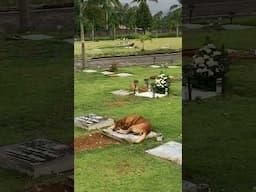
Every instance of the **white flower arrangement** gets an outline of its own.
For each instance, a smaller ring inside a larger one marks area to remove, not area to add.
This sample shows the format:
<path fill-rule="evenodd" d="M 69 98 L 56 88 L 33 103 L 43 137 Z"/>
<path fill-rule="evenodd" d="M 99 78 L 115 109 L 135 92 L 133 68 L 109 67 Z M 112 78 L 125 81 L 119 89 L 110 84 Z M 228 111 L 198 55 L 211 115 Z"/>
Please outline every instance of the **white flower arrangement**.
<path fill-rule="evenodd" d="M 215 45 L 213 44 L 208 44 L 206 45 L 200 49 L 199 49 L 198 53 L 193 56 L 193 66 L 195 75 L 203 77 L 216 77 L 219 75 L 224 73 L 224 64 L 221 63 L 220 59 L 223 55 L 221 51 L 218 51 Z"/>
<path fill-rule="evenodd" d="M 170 79 L 167 75 L 162 73 L 163 74 L 158 75 L 156 79 L 155 80 L 155 84 L 156 88 L 161 89 L 168 88 L 170 85 Z"/>

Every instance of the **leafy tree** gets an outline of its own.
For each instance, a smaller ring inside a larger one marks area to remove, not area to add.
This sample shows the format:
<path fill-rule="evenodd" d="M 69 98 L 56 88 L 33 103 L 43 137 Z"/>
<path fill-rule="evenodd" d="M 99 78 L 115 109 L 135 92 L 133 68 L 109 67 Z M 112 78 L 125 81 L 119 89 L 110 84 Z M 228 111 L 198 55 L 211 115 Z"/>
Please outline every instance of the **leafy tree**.
<path fill-rule="evenodd" d="M 182 20 L 181 14 L 182 10 L 180 9 L 182 9 L 180 5 L 172 5 L 169 10 L 169 12 L 168 17 L 170 22 L 169 22 L 171 27 L 175 27 L 176 29 L 177 38 L 179 35 L 179 27 L 181 26 Z"/>
<path fill-rule="evenodd" d="M 112 17 L 113 11 L 116 7 L 120 6 L 121 4 L 119 0 L 101 0 L 100 4 L 102 5 L 105 12 L 105 29 L 108 33 L 109 29 L 110 21 L 110 17 Z"/>
<path fill-rule="evenodd" d="M 140 40 L 142 44 L 141 52 L 142 51 L 146 50 L 145 49 L 145 41 L 148 40 L 152 40 L 152 34 L 149 32 L 144 33 L 146 34 L 137 34 L 137 38 L 140 39 Z"/>
<path fill-rule="evenodd" d="M 163 26 L 163 23 L 164 15 L 162 11 L 160 11 L 153 16 L 153 21 L 152 25 L 153 29 L 157 30 L 157 32 L 160 28 L 161 30 Z"/>
<path fill-rule="evenodd" d="M 95 32 L 97 23 L 99 23 L 101 22 L 103 18 L 103 14 L 101 5 L 99 0 L 88 0 L 87 3 L 87 5 L 83 11 L 85 13 L 82 15 L 86 16 L 84 17 L 84 21 L 87 25 L 86 24 L 87 28 L 91 29 L 91 37 L 93 41 L 95 38 Z"/>
<path fill-rule="evenodd" d="M 148 6 L 145 1 L 142 1 L 139 5 L 138 9 L 136 13 L 136 26 L 142 28 L 144 35 L 148 29 L 152 26 L 152 16 Z"/>
<path fill-rule="evenodd" d="M 142 3 L 147 3 L 147 0 L 133 0 L 133 2 Z M 158 0 L 149 0 L 153 2 L 158 2 Z"/>

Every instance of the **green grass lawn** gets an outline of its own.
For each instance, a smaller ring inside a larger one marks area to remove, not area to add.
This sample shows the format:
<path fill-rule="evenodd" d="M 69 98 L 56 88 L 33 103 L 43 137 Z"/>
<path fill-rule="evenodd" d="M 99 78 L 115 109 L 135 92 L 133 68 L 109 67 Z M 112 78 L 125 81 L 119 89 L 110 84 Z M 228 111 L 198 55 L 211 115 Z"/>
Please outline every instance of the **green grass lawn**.
<path fill-rule="evenodd" d="M 145 140 L 142 144 L 135 145 L 131 144 L 112 145 L 102 149 L 94 149 L 82 152 L 75 153 L 75 186 L 76 192 L 100 192 L 104 191 L 115 192 L 119 191 L 124 192 L 140 191 L 177 192 L 181 191 L 181 166 L 146 155 L 144 150 L 160 145 L 155 139 Z M 112 95 L 110 92 L 118 89 L 129 89 L 130 83 L 137 78 L 142 86 L 144 78 L 159 74 L 161 70 L 170 75 L 177 76 L 181 76 L 181 69 L 155 69 L 143 67 L 131 67 L 119 69 L 120 72 L 129 72 L 134 73 L 134 77 L 116 77 L 112 78 L 97 74 L 75 73 L 75 116 L 91 113 L 95 113 L 101 115 L 106 115 L 118 119 L 130 114 L 139 114 L 149 119 L 152 122 L 154 131 L 163 133 L 166 141 L 173 140 L 181 142 L 181 81 L 175 82 L 171 85 L 171 96 L 159 99 L 151 99 L 128 96 L 121 97 Z M 77 128 L 75 130 L 75 137 L 91 133 Z"/>
<path fill-rule="evenodd" d="M 123 44 L 124 42 L 120 40 L 112 40 L 92 41 L 86 41 L 86 52 L 87 56 L 92 57 L 97 57 L 119 55 L 139 54 L 143 54 L 143 52 L 141 52 L 142 44 L 139 39 L 135 39 L 133 40 L 129 40 L 130 43 L 134 42 L 136 48 L 126 48 L 126 45 Z M 152 52 L 167 51 L 176 50 L 180 50 L 182 42 L 181 38 L 152 38 L 154 39 L 145 41 L 145 53 Z M 77 57 L 81 55 L 81 49 L 80 42 L 76 40 L 74 50 L 75 48 L 75 56 Z"/>
<path fill-rule="evenodd" d="M 209 36 L 218 47 L 221 47 L 223 43 L 224 44 L 226 48 L 248 50 L 249 46 L 251 48 L 256 48 L 256 38 L 254 38 L 256 33 L 256 29 L 248 29 L 244 30 L 231 30 L 213 31 L 215 30 L 210 31 L 194 30 L 184 31 L 183 36 L 183 49 L 200 48 L 205 41 L 206 36 Z"/>
<path fill-rule="evenodd" d="M 1 103 L 0 112 L 0 145 L 12 144 L 26 140 L 37 138 L 47 138 L 67 142 L 72 141 L 73 135 L 73 121 L 72 114 L 73 90 L 71 89 L 73 82 L 73 58 L 73 46 L 63 42 L 58 42 L 54 40 L 48 41 L 30 41 L 26 40 L 12 41 L 7 41 L 0 39 L 1 44 L 0 51 L 1 64 L 0 67 L 0 77 L 1 81 L 0 86 L 1 94 L 0 99 Z M 10 192 L 23 191 L 25 186 L 29 185 L 33 179 L 8 170 L 0 169 L 0 191 Z"/>
<path fill-rule="evenodd" d="M 255 149 L 256 143 L 255 134 L 256 136 L 255 127 L 256 123 L 255 114 L 256 103 L 255 70 L 256 72 L 255 60 L 238 60 L 233 62 L 229 73 L 227 74 L 226 93 L 224 98 L 220 97 L 209 99 L 202 103 L 192 102 L 184 105 L 183 110 L 183 172 L 192 177 L 191 180 L 197 183 L 209 183 L 213 188 L 213 192 L 225 191 L 250 192 L 255 184 L 255 166 L 256 158 Z"/>

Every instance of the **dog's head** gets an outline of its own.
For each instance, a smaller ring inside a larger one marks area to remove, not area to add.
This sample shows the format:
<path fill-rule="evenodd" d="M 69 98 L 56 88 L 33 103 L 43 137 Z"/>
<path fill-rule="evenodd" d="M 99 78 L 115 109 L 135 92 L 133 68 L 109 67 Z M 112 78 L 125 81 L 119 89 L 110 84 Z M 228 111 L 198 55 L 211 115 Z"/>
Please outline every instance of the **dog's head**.
<path fill-rule="evenodd" d="M 127 129 L 127 126 L 126 125 L 123 121 L 119 120 L 121 121 L 116 121 L 114 126 L 113 127 L 113 131 L 116 131 L 122 129 Z"/>

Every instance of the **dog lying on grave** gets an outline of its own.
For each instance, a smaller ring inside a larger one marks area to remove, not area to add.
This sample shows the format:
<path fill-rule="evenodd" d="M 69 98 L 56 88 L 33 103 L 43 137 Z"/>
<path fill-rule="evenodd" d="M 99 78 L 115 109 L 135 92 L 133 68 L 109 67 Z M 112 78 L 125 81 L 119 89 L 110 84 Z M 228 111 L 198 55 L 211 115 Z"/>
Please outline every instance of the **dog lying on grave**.
<path fill-rule="evenodd" d="M 129 115 L 120 120 L 116 121 L 112 128 L 113 130 L 114 131 L 115 131 L 122 134 L 127 134 L 132 133 L 140 135 L 140 137 L 133 143 L 140 143 L 145 140 L 145 139 L 147 136 L 151 131 L 152 127 L 150 121 L 146 119 L 141 116 L 137 115 Z"/>

